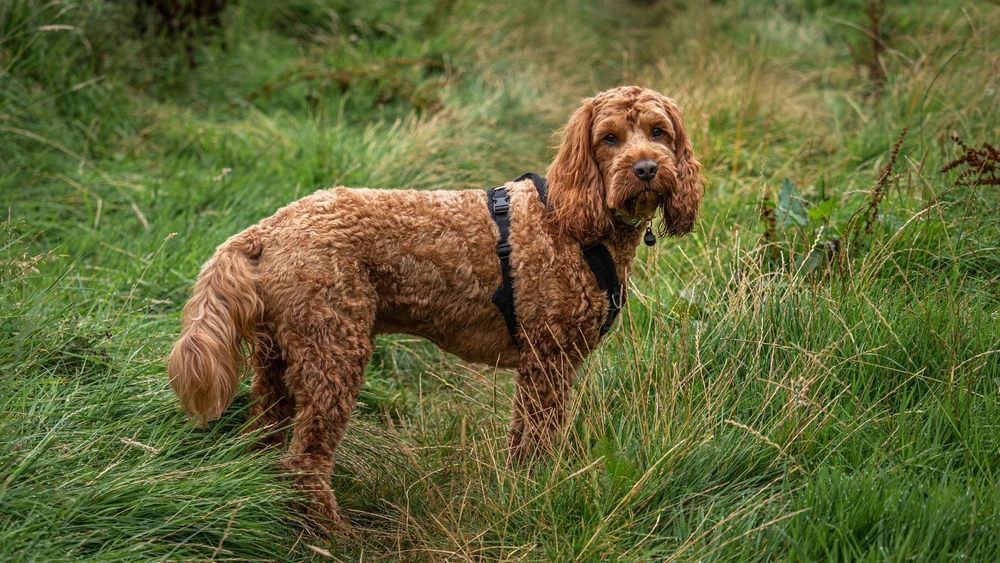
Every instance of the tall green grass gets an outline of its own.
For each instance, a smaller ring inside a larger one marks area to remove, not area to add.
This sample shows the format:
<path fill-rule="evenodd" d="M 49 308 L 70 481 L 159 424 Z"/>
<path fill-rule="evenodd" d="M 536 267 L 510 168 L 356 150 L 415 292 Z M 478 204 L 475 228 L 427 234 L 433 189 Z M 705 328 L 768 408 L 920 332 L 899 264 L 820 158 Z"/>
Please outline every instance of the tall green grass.
<path fill-rule="evenodd" d="M 196 39 L 196 68 L 189 68 L 182 44 L 135 27 L 140 4 L 99 0 L 10 1 L 0 4 L 0 203 L 9 209 L 0 238 L 0 558 L 7 561 L 152 560 L 916 561 L 999 560 L 1000 305 L 997 186 L 958 184 L 959 171 L 939 172 L 962 153 L 951 134 L 976 147 L 1000 138 L 998 79 L 1000 11 L 990 2 L 889 2 L 884 17 L 883 83 L 871 79 L 864 3 L 797 0 L 694 2 L 519 1 L 496 6 L 467 0 L 231 2 L 218 29 L 203 29 Z M 414 337 L 381 338 L 332 481 L 342 508 L 359 533 L 353 538 L 329 537 L 305 523 L 275 453 L 249 450 L 254 438 L 240 433 L 249 397 L 245 389 L 221 421 L 201 430 L 186 422 L 165 380 L 164 358 L 178 329 L 178 314 L 200 265 L 219 243 L 290 201 L 331 184 L 474 190 L 500 184 L 527 170 L 544 171 L 560 128 L 580 98 L 621 83 L 646 84 L 678 99 L 708 179 L 701 221 L 692 235 L 639 251 L 627 314 L 582 370 L 566 434 L 553 458 L 528 470 L 508 467 L 505 449 L 512 374 L 464 364 Z M 824 211 L 803 222 L 781 219 L 792 205 Z M 878 180 L 904 127 L 909 129 L 886 181 Z M 839 241 L 837 252 L 808 254 L 823 241 Z M 771 200 L 778 224 L 760 218 L 764 200 Z M 790 201 L 778 195 L 786 178 L 798 188 Z M 871 232 L 847 230 L 872 212 Z"/>

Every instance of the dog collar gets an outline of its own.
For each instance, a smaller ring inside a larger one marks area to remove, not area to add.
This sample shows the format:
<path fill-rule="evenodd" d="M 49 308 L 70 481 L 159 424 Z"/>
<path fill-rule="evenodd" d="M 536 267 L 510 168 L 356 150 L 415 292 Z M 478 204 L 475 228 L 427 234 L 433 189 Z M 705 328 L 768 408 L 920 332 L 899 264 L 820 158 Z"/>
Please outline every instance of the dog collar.
<path fill-rule="evenodd" d="M 637 218 L 630 216 L 621 210 L 615 210 L 615 218 L 619 221 L 628 225 L 634 228 L 637 228 L 644 223 L 648 221 L 648 219 L 643 219 Z"/>

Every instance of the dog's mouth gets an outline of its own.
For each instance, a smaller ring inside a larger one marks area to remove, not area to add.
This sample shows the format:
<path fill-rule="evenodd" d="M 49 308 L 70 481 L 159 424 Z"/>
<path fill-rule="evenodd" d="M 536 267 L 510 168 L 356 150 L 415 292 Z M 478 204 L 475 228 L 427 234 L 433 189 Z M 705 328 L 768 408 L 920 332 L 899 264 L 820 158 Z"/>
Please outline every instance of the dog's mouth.
<path fill-rule="evenodd" d="M 625 200 L 617 211 L 619 216 L 623 216 L 632 222 L 635 221 L 643 222 L 649 220 L 654 215 L 660 199 L 650 186 L 644 186 L 642 191 L 636 195 Z"/>
<path fill-rule="evenodd" d="M 618 208 L 614 209 L 614 217 L 618 222 L 635 228 L 650 221 L 654 215 L 659 203 L 659 199 L 652 191 L 644 191 L 638 195 L 625 200 Z"/>

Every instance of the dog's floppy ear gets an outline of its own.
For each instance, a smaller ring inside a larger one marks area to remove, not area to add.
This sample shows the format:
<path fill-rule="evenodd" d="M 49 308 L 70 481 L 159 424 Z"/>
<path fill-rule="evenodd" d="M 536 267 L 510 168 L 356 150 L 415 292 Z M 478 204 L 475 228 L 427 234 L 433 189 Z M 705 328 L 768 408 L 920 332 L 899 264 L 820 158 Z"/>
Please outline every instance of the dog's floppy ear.
<path fill-rule="evenodd" d="M 683 125 L 683 119 L 675 102 L 671 98 L 663 97 L 662 104 L 673 125 L 674 131 L 674 147 L 676 186 L 672 193 L 666 198 L 662 207 L 664 231 L 666 235 L 679 236 L 690 232 L 693 228 L 703 193 L 703 188 L 700 163 L 694 156 L 692 144 Z"/>
<path fill-rule="evenodd" d="M 557 154 L 547 173 L 549 187 L 548 204 L 560 232 L 566 233 L 583 242 L 591 242 L 600 236 L 611 225 L 605 203 L 605 186 L 592 147 L 592 129 L 594 117 L 593 98 L 584 100 L 583 106 L 574 113 L 566 127 L 562 143 Z"/>

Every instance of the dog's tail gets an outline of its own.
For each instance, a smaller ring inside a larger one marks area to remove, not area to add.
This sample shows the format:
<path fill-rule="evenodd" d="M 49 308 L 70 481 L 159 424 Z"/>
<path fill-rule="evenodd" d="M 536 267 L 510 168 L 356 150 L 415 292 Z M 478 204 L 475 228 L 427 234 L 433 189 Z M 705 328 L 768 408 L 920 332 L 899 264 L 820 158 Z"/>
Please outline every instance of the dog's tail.
<path fill-rule="evenodd" d="M 220 245 L 213 257 L 204 264 L 195 284 L 192 296 L 183 309 L 181 334 L 168 359 L 169 382 L 188 415 L 201 425 L 216 418 L 232 403 L 246 363 L 244 344 L 251 350 L 258 344 L 260 323 L 263 317 L 263 302 L 256 290 L 256 260 L 261 255 L 262 245 L 255 235 L 256 228 L 252 227 Z"/>

